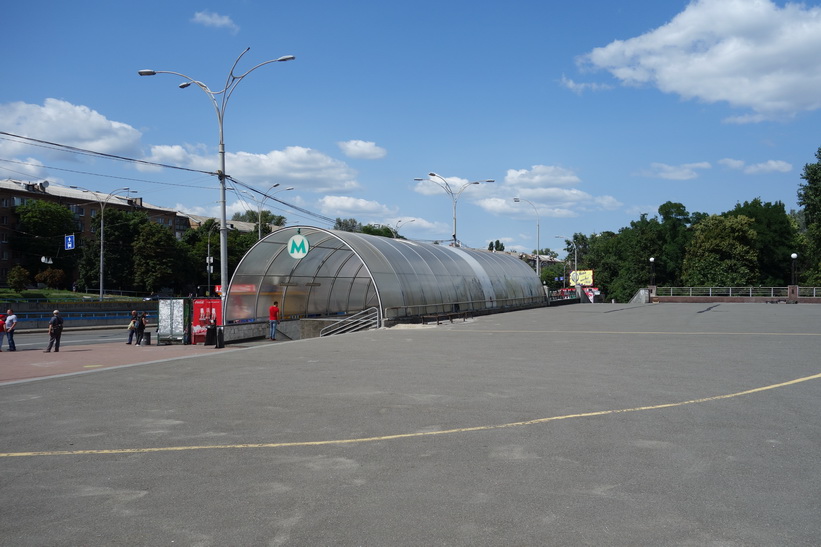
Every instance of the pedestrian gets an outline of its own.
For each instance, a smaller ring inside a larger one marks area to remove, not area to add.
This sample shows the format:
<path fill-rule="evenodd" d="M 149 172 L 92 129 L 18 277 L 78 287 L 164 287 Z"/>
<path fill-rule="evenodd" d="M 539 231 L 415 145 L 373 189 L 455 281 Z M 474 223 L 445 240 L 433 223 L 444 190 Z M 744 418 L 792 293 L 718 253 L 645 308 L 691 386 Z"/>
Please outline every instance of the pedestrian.
<path fill-rule="evenodd" d="M 280 311 L 278 307 L 278 302 L 274 301 L 272 306 L 269 307 L 269 321 L 270 327 L 269 338 L 272 340 L 276 340 L 276 331 L 277 325 L 279 321 L 279 317 Z"/>
<path fill-rule="evenodd" d="M 17 316 L 12 309 L 7 309 L 7 315 L 5 321 L 5 326 L 6 334 L 8 342 L 8 351 L 16 351 L 16 347 L 13 336 L 15 331 L 18 320 Z"/>
<path fill-rule="evenodd" d="M 63 326 L 63 320 L 60 316 L 59 310 L 53 310 L 53 316 L 49 322 L 49 343 L 47 349 L 43 352 L 51 352 L 53 347 L 55 352 L 59 352 L 60 343 Z"/>
<path fill-rule="evenodd" d="M 6 316 L 1 314 L 0 315 L 0 352 L 2 352 L 2 345 L 5 334 L 5 322 Z"/>
<path fill-rule="evenodd" d="M 132 309 L 130 321 L 128 327 L 128 340 L 126 343 L 127 345 L 131 345 L 135 334 L 138 321 L 137 311 Z"/>
<path fill-rule="evenodd" d="M 147 323 L 147 316 L 146 312 L 141 312 L 137 320 L 136 329 L 136 345 L 141 346 L 143 341 L 144 333 Z"/>

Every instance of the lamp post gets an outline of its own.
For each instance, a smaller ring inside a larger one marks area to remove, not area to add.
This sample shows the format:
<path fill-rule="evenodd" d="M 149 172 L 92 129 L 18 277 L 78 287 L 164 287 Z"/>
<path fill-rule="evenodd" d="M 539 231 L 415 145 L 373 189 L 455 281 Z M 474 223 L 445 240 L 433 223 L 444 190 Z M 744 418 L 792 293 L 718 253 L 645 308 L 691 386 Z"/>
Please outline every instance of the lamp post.
<path fill-rule="evenodd" d="M 214 222 L 209 229 L 207 235 L 207 255 L 206 259 L 207 275 L 207 296 L 211 296 L 211 274 L 213 270 L 213 258 L 211 255 L 211 246 L 210 239 L 214 228 L 220 225 Z"/>
<path fill-rule="evenodd" d="M 577 272 L 578 265 L 577 262 L 577 246 L 575 241 L 565 236 L 560 235 L 556 235 L 555 238 L 563 239 L 566 241 L 570 241 L 573 246 L 574 250 L 574 271 Z M 577 283 L 574 281 L 574 285 Z M 578 292 L 578 287 L 577 290 Z"/>
<path fill-rule="evenodd" d="M 249 51 L 250 47 L 244 50 L 237 58 L 229 71 L 224 88 L 218 91 L 213 91 L 205 84 L 179 72 L 144 69 L 137 72 L 141 76 L 152 76 L 158 74 L 171 74 L 184 78 L 186 81 L 178 85 L 182 89 L 194 84 L 204 91 L 211 100 L 217 116 L 219 132 L 219 169 L 217 173 L 220 185 L 220 269 L 223 299 L 227 291 L 228 275 L 227 227 L 226 208 L 226 179 L 224 133 L 224 117 L 227 104 L 234 90 L 245 77 L 256 69 L 271 63 L 294 60 L 296 56 L 288 55 L 260 63 L 238 76 L 234 74 L 234 70 L 242 57 Z"/>
<path fill-rule="evenodd" d="M 276 183 L 269 188 L 263 195 L 263 199 L 259 200 L 251 193 L 247 191 L 243 190 L 242 192 L 246 194 L 257 204 L 258 208 L 258 218 L 257 216 L 258 224 L 258 240 L 261 240 L 261 224 L 262 226 L 261 217 L 261 211 L 265 200 L 280 192 L 289 191 L 294 190 L 294 187 L 290 187 L 279 190 L 271 194 L 267 194 L 270 190 L 279 186 L 279 183 Z"/>
<path fill-rule="evenodd" d="M 477 185 L 483 182 L 488 183 L 496 182 L 492 179 L 488 179 L 480 181 L 474 181 L 465 183 L 455 192 L 448 182 L 441 176 L 432 172 L 427 175 L 430 177 L 434 177 L 440 180 L 433 180 L 433 178 L 415 178 L 414 181 L 429 181 L 441 187 L 452 199 L 453 223 L 452 246 L 456 247 L 458 246 L 458 242 L 456 234 L 456 208 L 457 202 L 462 192 L 468 187 L 472 185 Z"/>
<path fill-rule="evenodd" d="M 394 227 L 389 226 L 391 229 L 394 235 L 394 239 L 398 239 L 399 234 L 398 233 L 399 228 L 402 224 L 406 224 L 411 223 L 415 221 L 415 219 L 410 219 L 406 220 L 399 220 Z"/>
<path fill-rule="evenodd" d="M 541 281 L 540 266 L 540 254 L 541 250 L 540 245 L 540 229 L 539 212 L 537 208 L 533 203 L 528 200 L 518 197 L 514 197 L 513 200 L 517 203 L 521 202 L 525 202 L 531 205 L 536 213 L 537 225 L 537 242 L 536 265 L 536 273 Z"/>
<path fill-rule="evenodd" d="M 105 207 L 114 196 L 123 192 L 127 193 L 137 193 L 128 187 L 122 187 L 111 192 L 103 199 L 98 199 L 100 206 L 101 213 L 100 218 L 100 247 L 99 270 L 99 300 L 103 302 L 104 296 L 104 213 Z M 77 189 L 94 194 L 96 198 L 100 193 L 77 186 L 70 186 L 70 188 Z"/>
<path fill-rule="evenodd" d="M 654 288 L 655 286 L 655 258 L 650 256 L 649 260 L 651 269 L 650 286 L 652 292 L 655 292 Z"/>
<path fill-rule="evenodd" d="M 798 257 L 798 253 L 793 253 L 790 255 L 791 259 L 791 285 L 795 286 L 796 284 L 796 261 Z"/>

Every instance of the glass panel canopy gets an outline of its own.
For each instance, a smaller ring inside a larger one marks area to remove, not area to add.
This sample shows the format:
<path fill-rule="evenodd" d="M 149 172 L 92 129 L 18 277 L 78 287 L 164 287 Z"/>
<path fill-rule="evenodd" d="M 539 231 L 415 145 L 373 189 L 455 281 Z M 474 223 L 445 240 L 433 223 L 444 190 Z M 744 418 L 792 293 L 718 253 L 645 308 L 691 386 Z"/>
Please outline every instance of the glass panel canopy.
<path fill-rule="evenodd" d="M 508 254 L 421 243 L 358 233 L 327 230 L 308 226 L 295 226 L 280 229 L 262 239 L 243 257 L 231 281 L 226 300 L 226 322 L 233 323 L 267 320 L 267 310 L 274 300 L 279 301 L 284 319 L 352 314 L 371 307 L 378 307 L 381 318 L 395 318 L 454 311 L 470 311 L 538 304 L 545 299 L 537 274 L 524 262 Z M 289 253 L 289 243 L 297 235 L 307 239 L 310 248 L 305 256 L 297 259 Z"/>

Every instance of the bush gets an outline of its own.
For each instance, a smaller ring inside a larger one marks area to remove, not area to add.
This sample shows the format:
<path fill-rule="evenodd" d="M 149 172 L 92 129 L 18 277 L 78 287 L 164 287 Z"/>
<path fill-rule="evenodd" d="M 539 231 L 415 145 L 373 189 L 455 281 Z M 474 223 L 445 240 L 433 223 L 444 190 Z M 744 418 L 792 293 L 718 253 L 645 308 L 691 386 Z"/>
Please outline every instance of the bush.
<path fill-rule="evenodd" d="M 49 268 L 35 275 L 35 281 L 38 283 L 43 283 L 49 288 L 55 289 L 64 286 L 65 272 L 61 269 Z"/>
<path fill-rule="evenodd" d="M 21 266 L 15 265 L 9 272 L 7 276 L 7 282 L 10 287 L 19 292 L 25 290 L 27 285 L 31 284 L 30 273 L 29 271 Z"/>

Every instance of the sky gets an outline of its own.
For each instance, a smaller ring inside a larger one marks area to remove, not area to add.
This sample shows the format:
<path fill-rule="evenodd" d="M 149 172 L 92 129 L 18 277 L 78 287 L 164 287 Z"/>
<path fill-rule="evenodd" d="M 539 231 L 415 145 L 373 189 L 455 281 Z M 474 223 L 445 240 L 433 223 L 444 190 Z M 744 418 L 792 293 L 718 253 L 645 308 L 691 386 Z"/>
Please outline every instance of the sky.
<path fill-rule="evenodd" d="M 821 137 L 821 0 L 799 3 L 765 0 L 659 0 L 546 2 L 542 0 L 417 0 L 413 2 L 314 0 L 243 0 L 215 3 L 188 0 L 127 2 L 30 0 L 4 6 L 0 132 L 143 162 L 139 163 L 70 152 L 0 134 L 0 177 L 109 191 L 128 186 L 149 204 L 219 218 L 218 116 L 209 94 L 195 84 L 181 90 L 185 77 L 169 74 L 139 77 L 141 69 L 181 73 L 215 93 L 223 90 L 235 61 L 234 76 L 240 76 L 222 113 L 228 182 L 227 214 L 262 208 L 286 217 L 287 223 L 331 228 L 336 217 L 390 226 L 409 239 L 446 242 L 452 235 L 453 201 L 444 184 L 457 196 L 457 237 L 465 245 L 481 249 L 497 239 L 509 250 L 533 251 L 538 245 L 565 254 L 563 236 L 616 231 L 668 201 L 683 203 L 688 211 L 719 214 L 756 197 L 797 210 L 796 196 L 804 164 L 814 162 Z M 256 65 L 290 54 L 293 61 Z"/>

